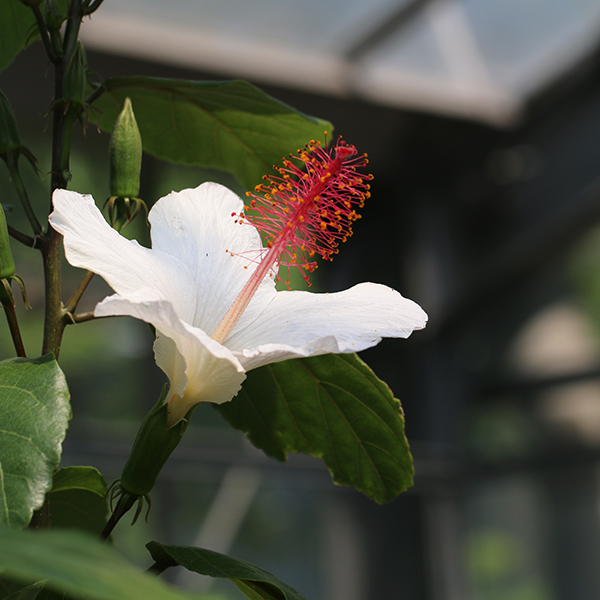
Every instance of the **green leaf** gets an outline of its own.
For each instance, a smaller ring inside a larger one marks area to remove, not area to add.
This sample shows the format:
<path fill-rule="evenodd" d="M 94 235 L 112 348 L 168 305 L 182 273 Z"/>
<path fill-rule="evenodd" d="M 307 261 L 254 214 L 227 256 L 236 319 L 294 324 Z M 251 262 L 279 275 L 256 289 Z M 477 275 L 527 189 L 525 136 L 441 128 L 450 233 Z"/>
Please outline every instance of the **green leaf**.
<path fill-rule="evenodd" d="M 414 471 L 412 459 L 404 432 L 404 418 L 400 403 L 389 389 L 357 355 L 328 355 L 304 359 L 295 359 L 265 366 L 250 372 L 238 396 L 230 402 L 215 407 L 229 422 L 232 426 L 245 432 L 253 443 L 267 454 L 285 462 L 289 452 L 301 452 L 323 459 L 330 471 L 335 483 L 355 487 L 377 502 L 388 502 L 412 485 Z"/>
<path fill-rule="evenodd" d="M 247 597 L 253 600 L 304 600 L 304 597 L 292 588 L 268 572 L 245 561 L 233 558 L 210 550 L 192 547 L 164 545 L 153 541 L 146 545 L 156 563 L 163 568 L 179 565 L 193 572 L 216 578 L 230 579 Z"/>
<path fill-rule="evenodd" d="M 0 71 L 8 67 L 18 53 L 26 47 L 30 33 L 32 32 L 35 25 L 35 19 L 32 11 L 17 0 L 0 0 Z"/>
<path fill-rule="evenodd" d="M 0 72 L 9 66 L 19 52 L 40 37 L 32 10 L 24 5 L 18 0 L 0 0 Z M 59 15 L 66 16 L 69 0 L 58 0 L 57 3 Z M 40 7 L 41 14 L 45 14 L 45 2 L 41 2 Z"/>
<path fill-rule="evenodd" d="M 261 181 L 263 175 L 271 173 L 273 164 L 280 164 L 283 157 L 303 146 L 313 138 L 323 139 L 324 131 L 332 132 L 331 123 L 307 116 L 278 101 L 248 83 L 240 81 L 222 82 L 205 82 L 138 77 L 120 77 L 106 80 L 104 84 L 105 92 L 93 103 L 98 112 L 99 126 L 110 132 L 127 96 L 131 99 L 141 135 L 144 150 L 159 158 L 175 162 L 224 170 L 233 173 L 246 188 L 252 188 Z"/>
<path fill-rule="evenodd" d="M 35 532 L 25 531 L 0 532 L 0 571 L 3 577 L 29 583 L 47 579 L 47 588 L 66 593 L 70 598 L 84 598 L 88 600 L 134 600 L 141 599 L 164 600 L 189 600 L 200 596 L 185 593 L 164 583 L 155 577 L 140 572 L 132 566 L 110 545 L 101 543 L 92 536 L 78 532 L 64 530 Z"/>
<path fill-rule="evenodd" d="M 51 492 L 54 493 L 74 489 L 85 490 L 93 493 L 103 498 L 109 489 L 105 479 L 99 471 L 93 467 L 87 466 L 72 466 L 59 469 L 54 474 Z"/>
<path fill-rule="evenodd" d="M 41 583 L 37 583 L 30 585 L 25 585 L 22 583 L 4 579 L 0 579 L 0 600 L 23 600 L 28 597 L 30 591 L 33 598 L 33 590 L 39 590 L 42 585 Z M 35 595 L 36 600 L 42 600 L 39 596 Z"/>
<path fill-rule="evenodd" d="M 67 528 L 76 528 L 99 534 L 106 523 L 108 512 L 108 503 L 104 501 L 108 488 L 106 481 L 99 471 L 92 467 L 73 466 L 60 469 L 54 474 L 53 485 L 49 495 L 50 510 L 52 517 L 52 527 Z"/>
<path fill-rule="evenodd" d="M 33 511 L 43 504 L 45 493 L 52 485 L 52 475 L 60 460 L 62 442 L 65 436 L 70 416 L 69 394 L 65 377 L 51 354 L 32 360 L 20 358 L 0 361 L 0 526 L 11 529 L 24 527 L 29 523 Z"/>

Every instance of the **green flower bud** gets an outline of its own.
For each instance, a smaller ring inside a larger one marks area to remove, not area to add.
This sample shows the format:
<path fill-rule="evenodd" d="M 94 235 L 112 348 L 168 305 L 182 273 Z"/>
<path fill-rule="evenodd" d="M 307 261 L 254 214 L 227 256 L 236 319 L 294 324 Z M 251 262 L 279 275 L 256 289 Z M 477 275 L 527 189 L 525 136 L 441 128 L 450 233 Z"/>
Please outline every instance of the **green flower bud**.
<path fill-rule="evenodd" d="M 161 470 L 169 457 L 181 440 L 187 428 L 191 411 L 187 414 L 185 418 L 169 428 L 167 426 L 168 404 L 163 396 L 145 418 L 136 437 L 129 457 L 123 469 L 120 480 L 120 489 L 127 494 L 138 497 L 146 497 L 152 489 Z"/>
<path fill-rule="evenodd" d="M 70 59 L 66 67 L 63 83 L 63 98 L 68 101 L 76 102 L 82 104 L 84 100 L 87 80 L 87 62 L 85 52 L 81 43 L 82 42 L 78 42 L 77 47 Z"/>
<path fill-rule="evenodd" d="M 13 278 L 15 273 L 15 265 L 12 254 L 9 240 L 9 236 L 5 216 L 4 210 L 0 205 L 0 279 L 5 279 L 9 280 Z"/>
<path fill-rule="evenodd" d="M 16 121 L 12 108 L 4 93 L 0 89 L 0 156 L 5 157 L 12 150 L 20 148 L 21 144 Z"/>
<path fill-rule="evenodd" d="M 139 194 L 142 151 L 142 142 L 130 99 L 126 97 L 122 111 L 115 122 L 109 145 L 110 171 L 110 182 L 111 196 L 123 198 L 135 198 Z"/>
<path fill-rule="evenodd" d="M 61 13 L 56 0 L 46 0 L 45 7 L 45 22 L 47 27 L 49 31 L 55 31 L 59 30 L 61 26 L 64 19 L 63 15 Z"/>
<path fill-rule="evenodd" d="M 13 294 L 11 290 L 10 283 L 15 276 L 15 265 L 10 246 L 9 237 L 4 210 L 0 205 L 0 301 L 2 304 L 14 307 L 15 303 Z"/>
<path fill-rule="evenodd" d="M 21 277 L 15 274 L 15 265 L 11 250 L 7 225 L 4 210 L 0 204 L 0 301 L 4 306 L 9 305 L 14 307 L 15 303 L 14 296 L 11 289 L 11 283 L 13 280 L 17 281 L 26 307 L 31 308 L 28 302 L 25 286 Z"/>

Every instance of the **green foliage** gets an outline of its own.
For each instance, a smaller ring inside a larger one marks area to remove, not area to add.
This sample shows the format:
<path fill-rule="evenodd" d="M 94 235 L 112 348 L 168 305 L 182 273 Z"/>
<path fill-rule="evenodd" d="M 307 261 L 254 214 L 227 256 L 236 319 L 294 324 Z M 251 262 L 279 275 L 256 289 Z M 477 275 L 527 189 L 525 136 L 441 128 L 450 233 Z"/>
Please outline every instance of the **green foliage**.
<path fill-rule="evenodd" d="M 108 488 L 106 481 L 97 469 L 91 467 L 76 466 L 59 469 L 54 475 L 52 488 L 49 494 L 50 511 L 52 515 L 52 528 L 75 528 L 85 530 L 98 535 L 106 523 L 108 515 L 108 503 L 104 501 Z"/>
<path fill-rule="evenodd" d="M 180 565 L 193 572 L 216 578 L 230 579 L 250 600 L 304 600 L 303 596 L 286 584 L 268 572 L 245 561 L 233 558 L 210 550 L 192 547 L 163 545 L 157 542 L 151 542 L 146 546 L 160 568 Z"/>
<path fill-rule="evenodd" d="M 44 600 L 40 594 L 34 596 L 34 590 L 39 590 L 43 585 L 42 581 L 24 587 L 22 583 L 5 579 L 0 579 L 0 600 L 30 600 L 34 597 L 38 600 Z"/>
<path fill-rule="evenodd" d="M 0 71 L 8 67 L 18 53 L 26 47 L 30 33 L 35 23 L 34 16 L 30 9 L 26 7 L 17 0 L 3 0 L 0 3 Z"/>
<path fill-rule="evenodd" d="M 412 459 L 404 432 L 404 419 L 400 403 L 385 383 L 378 379 L 369 367 L 356 355 L 328 355 L 299 360 L 292 360 L 265 366 L 249 373 L 238 396 L 230 402 L 216 407 L 232 426 L 245 432 L 253 443 L 268 455 L 285 462 L 289 452 L 301 452 L 324 459 L 336 484 L 353 486 L 378 502 L 388 502 L 412 485 L 414 471 Z"/>
<path fill-rule="evenodd" d="M 93 467 L 85 466 L 73 466 L 60 469 L 54 473 L 51 492 L 54 493 L 77 489 L 91 492 L 98 496 L 103 497 L 106 495 L 108 488 L 106 481 L 99 471 Z"/>
<path fill-rule="evenodd" d="M 0 89 L 0 156 L 6 160 L 7 153 L 20 147 L 21 143 L 13 110 L 8 99 Z"/>
<path fill-rule="evenodd" d="M 66 433 L 70 412 L 69 394 L 65 377 L 51 354 L 37 359 L 12 359 L 0 362 L 0 478 L 0 526 L 10 529 L 23 528 L 29 523 L 33 511 L 42 505 L 46 491 L 51 487 L 53 473 L 60 461 L 61 445 Z"/>
<path fill-rule="evenodd" d="M 35 19 L 32 11 L 18 0 L 0 0 L 0 72 L 7 68 L 21 50 L 39 37 L 39 33 L 35 25 Z M 56 4 L 61 15 L 65 15 L 68 0 L 59 0 Z M 43 1 L 40 6 L 43 15 L 45 9 L 45 4 Z"/>
<path fill-rule="evenodd" d="M 155 600 L 189 600 L 200 596 L 185 593 L 167 585 L 158 579 L 140 572 L 126 561 L 111 545 L 101 543 L 93 537 L 79 532 L 68 531 L 16 532 L 0 533 L 0 571 L 4 578 L 28 584 L 45 579 L 50 589 L 66 593 L 71 598 L 84 598 L 88 600 L 128 600 L 145 598 Z"/>
<path fill-rule="evenodd" d="M 246 188 L 252 188 L 285 156 L 303 146 L 313 138 L 322 139 L 324 130 L 331 132 L 331 124 L 322 120 L 306 116 L 267 95 L 250 84 L 242 81 L 220 82 L 205 82 L 138 77 L 120 77 L 106 80 L 103 86 L 106 91 L 92 104 L 98 111 L 99 126 L 106 131 L 111 131 L 126 98 L 131 99 L 145 151 L 157 157 L 174 162 L 219 169 L 233 173 Z"/>

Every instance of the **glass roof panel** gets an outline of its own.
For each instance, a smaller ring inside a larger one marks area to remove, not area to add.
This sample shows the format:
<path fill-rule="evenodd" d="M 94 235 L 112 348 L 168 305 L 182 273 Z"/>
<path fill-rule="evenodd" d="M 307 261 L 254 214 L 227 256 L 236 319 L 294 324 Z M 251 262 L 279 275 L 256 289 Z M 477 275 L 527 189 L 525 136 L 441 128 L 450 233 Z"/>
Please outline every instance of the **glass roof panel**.
<path fill-rule="evenodd" d="M 540 75 L 552 75 L 546 71 L 563 68 L 564 60 L 597 44 L 600 27 L 600 3 L 596 0 L 504 0 L 500 2 L 493 0 L 464 0 L 464 6 L 481 51 L 492 74 L 507 85 L 523 91 L 532 91 L 532 84 L 541 85 Z"/>
<path fill-rule="evenodd" d="M 210 71 L 225 77 L 239 77 L 341 96 L 357 94 L 373 102 L 452 114 L 504 124 L 516 119 L 527 97 L 569 69 L 597 46 L 600 33 L 600 2 L 596 0 L 332 0 L 168 0 L 110 0 L 83 27 L 82 38 L 89 47 Z"/>
<path fill-rule="evenodd" d="M 349 30 L 355 36 L 360 27 L 367 26 L 370 19 L 379 15 L 389 7 L 405 4 L 411 0 L 371 0 L 367 3 L 362 0 L 255 0 L 251 2 L 236 0 L 171 0 L 167 2 L 159 0 L 113 0 L 103 11 L 108 9 L 116 15 L 140 15 L 142 19 L 159 20 L 167 25 L 196 26 L 199 36 L 204 32 L 218 32 L 223 36 L 255 42 L 259 40 L 270 45 L 283 45 L 300 49 L 336 51 L 335 43 L 341 41 Z M 337 50 L 342 51 L 339 44 Z"/>

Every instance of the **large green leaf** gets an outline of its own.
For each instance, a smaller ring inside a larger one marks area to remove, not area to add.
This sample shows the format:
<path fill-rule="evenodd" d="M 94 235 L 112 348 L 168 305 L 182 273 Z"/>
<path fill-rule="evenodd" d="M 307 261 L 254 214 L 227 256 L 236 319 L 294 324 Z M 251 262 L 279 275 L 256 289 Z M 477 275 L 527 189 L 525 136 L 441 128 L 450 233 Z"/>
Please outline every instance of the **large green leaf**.
<path fill-rule="evenodd" d="M 9 66 L 17 54 L 33 41 L 38 39 L 39 35 L 32 10 L 17 0 L 0 0 L 0 72 Z M 61 15 L 66 15 L 68 0 L 56 0 Z M 40 11 L 44 15 L 45 7 L 45 1 L 40 4 Z"/>
<path fill-rule="evenodd" d="M 106 523 L 108 512 L 108 503 L 104 501 L 108 488 L 106 481 L 99 471 L 92 467 L 74 466 L 60 469 L 54 474 L 52 488 L 49 493 L 50 510 L 52 517 L 52 527 L 82 529 L 98 535 Z"/>
<path fill-rule="evenodd" d="M 161 570 L 167 567 L 180 565 L 189 570 L 197 573 L 215 578 L 222 578 L 231 580 L 247 597 L 253 600 L 304 600 L 303 596 L 286 584 L 268 572 L 245 561 L 237 559 L 209 550 L 195 547 L 163 545 L 157 542 L 150 542 L 146 546 Z"/>
<path fill-rule="evenodd" d="M 46 491 L 51 487 L 53 472 L 60 462 L 61 446 L 65 436 L 70 416 L 69 394 L 65 377 L 51 354 L 37 359 L 11 359 L 0 362 L 0 527 L 21 528 L 29 523 L 33 511 L 42 505 Z"/>
<path fill-rule="evenodd" d="M 26 531 L 0 533 L 0 572 L 3 578 L 29 583 L 47 579 L 47 588 L 66 593 L 71 598 L 84 598 L 88 600 L 190 600 L 201 596 L 189 594 L 167 585 L 157 578 L 140 572 L 126 561 L 111 545 L 101 543 L 95 538 L 83 533 L 63 530 L 34 532 Z"/>
<path fill-rule="evenodd" d="M 0 579 L 0 600 L 30 600 L 34 597 L 38 600 L 44 600 L 40 598 L 39 594 L 34 596 L 34 590 L 38 590 L 43 587 L 43 583 L 39 582 L 29 585 L 25 585 L 21 582 L 13 581 L 5 579 Z"/>
<path fill-rule="evenodd" d="M 127 96 L 131 99 L 141 135 L 144 150 L 160 158 L 175 162 L 219 169 L 232 172 L 245 187 L 251 188 L 261 181 L 262 175 L 271 173 L 273 164 L 280 164 L 283 157 L 303 146 L 313 138 L 322 139 L 324 130 L 331 132 L 331 124 L 302 114 L 274 99 L 250 84 L 242 81 L 220 82 L 205 82 L 138 77 L 120 77 L 106 80 L 104 84 L 105 91 L 94 103 L 102 129 L 110 132 Z"/>
<path fill-rule="evenodd" d="M 378 502 L 387 502 L 412 485 L 414 471 L 412 459 L 404 432 L 404 419 L 400 403 L 389 389 L 357 355 L 327 355 L 300 360 L 296 359 L 269 365 L 250 372 L 238 396 L 230 402 L 216 407 L 232 426 L 245 432 L 253 443 L 267 454 L 283 461 L 290 452 L 301 452 L 323 459 L 337 484 L 353 486 Z"/>
<path fill-rule="evenodd" d="M 35 24 L 35 20 L 32 11 L 17 0 L 0 0 L 0 71 L 4 70 L 12 61 L 15 57 L 26 45 L 30 34 Z"/>

